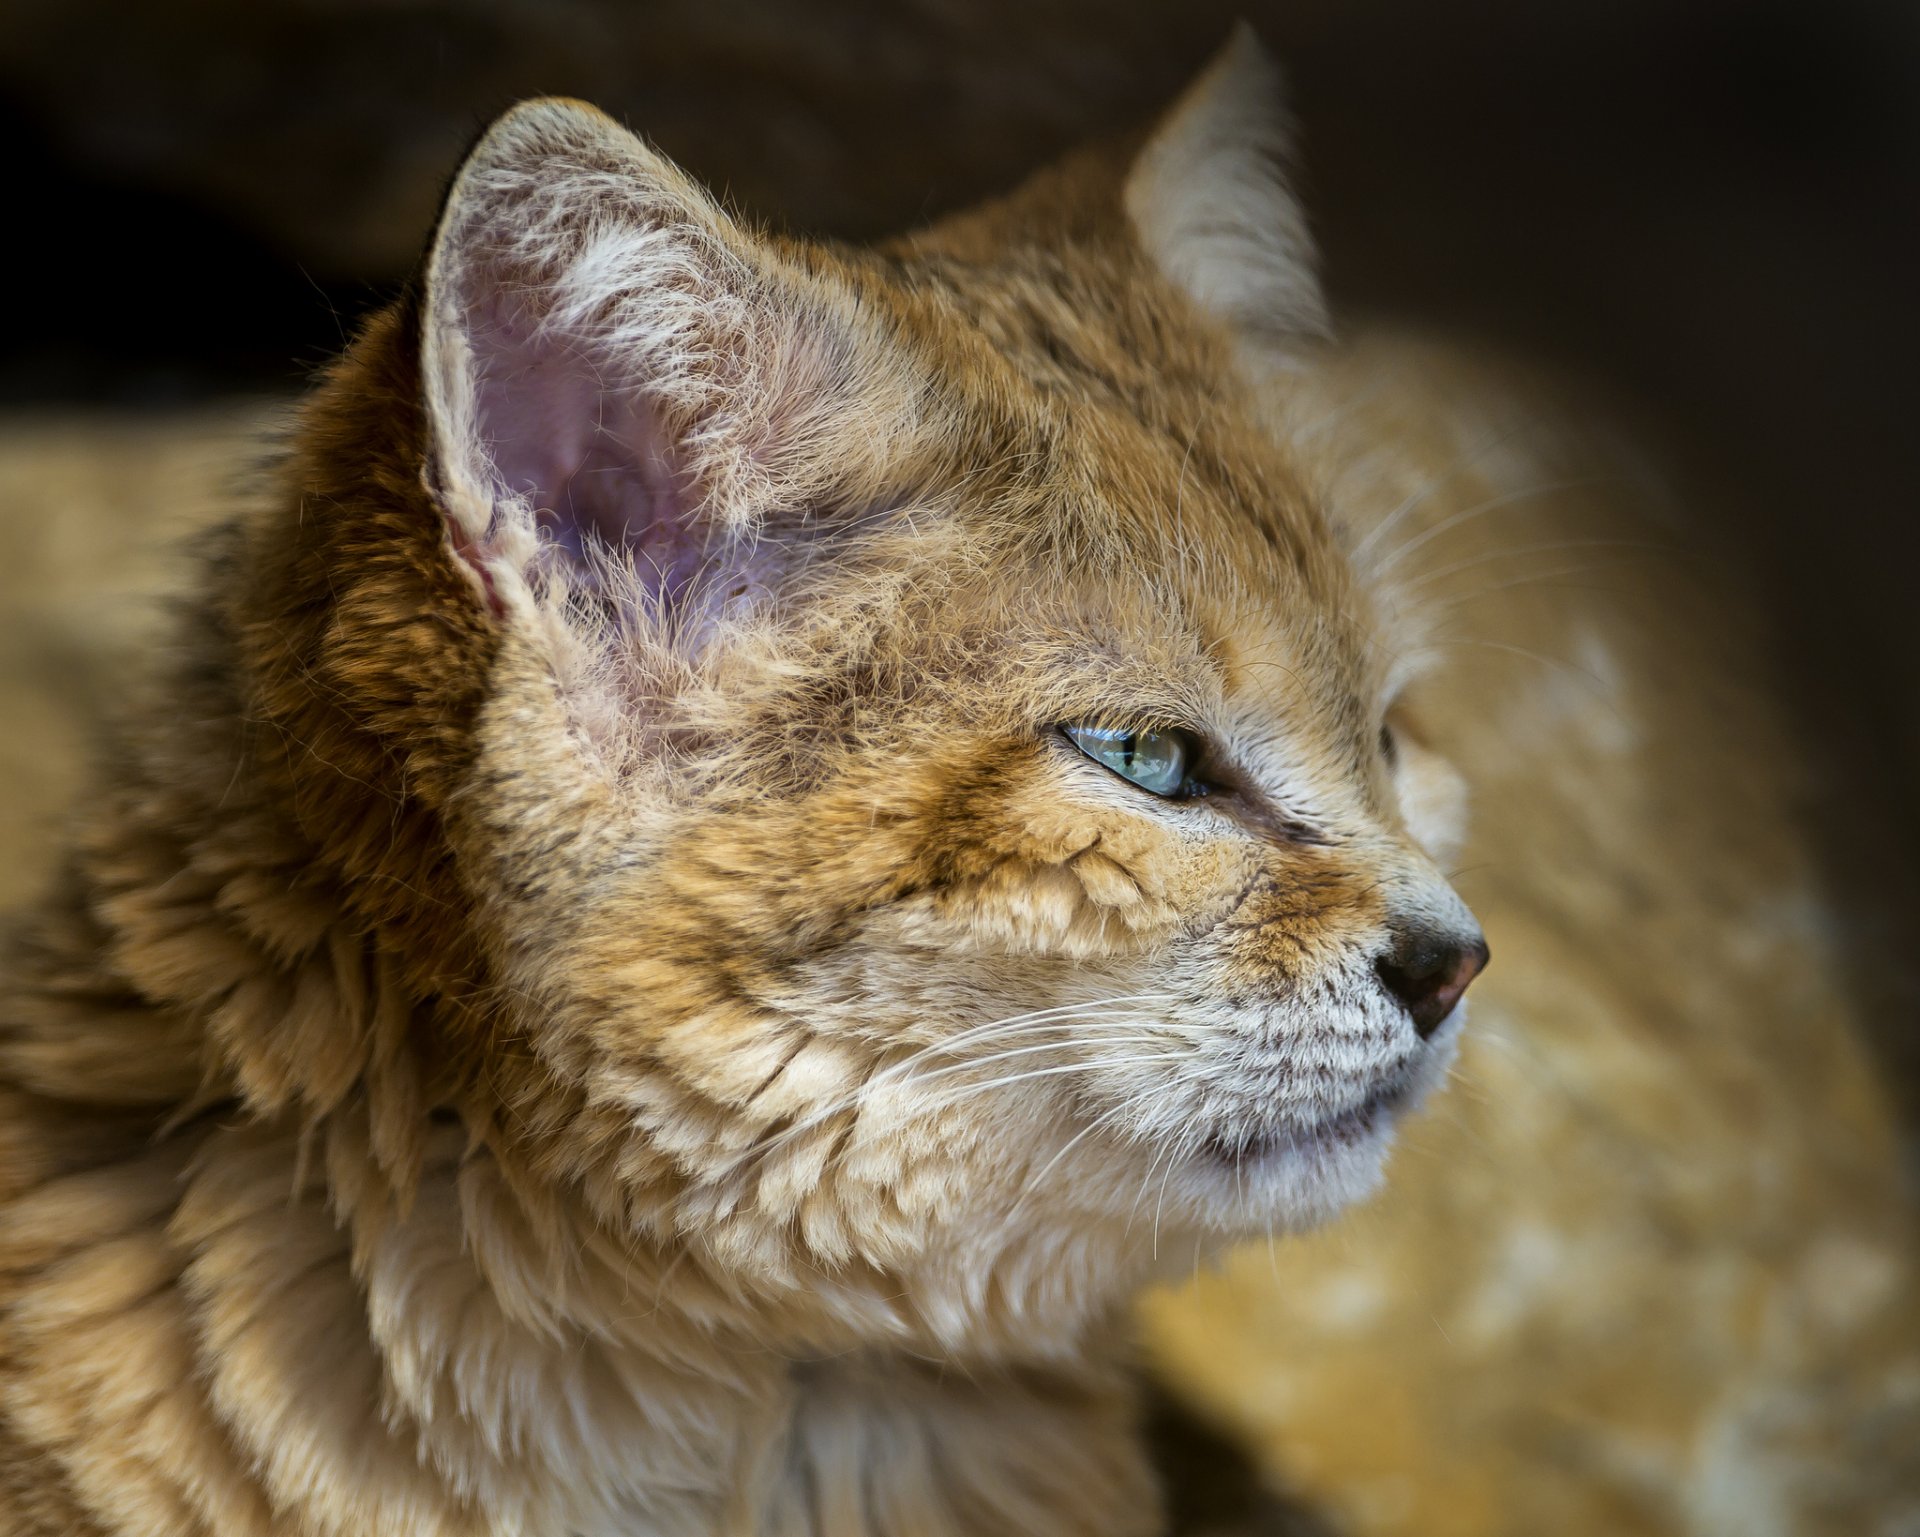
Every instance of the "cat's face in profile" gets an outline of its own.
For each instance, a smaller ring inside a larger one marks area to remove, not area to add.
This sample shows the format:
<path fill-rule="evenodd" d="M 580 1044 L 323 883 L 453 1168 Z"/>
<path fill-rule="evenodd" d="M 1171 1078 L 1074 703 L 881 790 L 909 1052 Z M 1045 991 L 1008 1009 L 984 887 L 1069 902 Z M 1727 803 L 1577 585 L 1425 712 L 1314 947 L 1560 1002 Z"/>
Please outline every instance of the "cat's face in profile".
<path fill-rule="evenodd" d="M 641 143 L 587 108 L 536 102 L 497 124 L 456 182 L 430 267 L 421 322 L 430 432 L 426 482 L 499 643 L 452 832 L 480 927 L 543 1076 L 572 1085 L 597 1129 L 546 1128 L 637 1228 L 687 1239 L 742 1278 L 819 1289 L 833 1275 L 895 1277 L 929 1333 L 963 1335 L 978 1312 L 1029 1312 L 1091 1267 L 1126 1268 L 1166 1237 L 1262 1231 L 1323 1216 L 1373 1186 L 1395 1119 L 1445 1072 L 1464 990 L 1486 954 L 1436 862 L 1449 838 L 1447 772 L 1388 722 L 1406 639 L 1265 421 L 1293 353 L 1322 322 L 1299 217 L 1276 175 L 1270 77 L 1244 44 L 1231 50 L 1138 156 L 1069 166 L 1008 200 L 878 254 L 836 252 L 747 234 Z"/>

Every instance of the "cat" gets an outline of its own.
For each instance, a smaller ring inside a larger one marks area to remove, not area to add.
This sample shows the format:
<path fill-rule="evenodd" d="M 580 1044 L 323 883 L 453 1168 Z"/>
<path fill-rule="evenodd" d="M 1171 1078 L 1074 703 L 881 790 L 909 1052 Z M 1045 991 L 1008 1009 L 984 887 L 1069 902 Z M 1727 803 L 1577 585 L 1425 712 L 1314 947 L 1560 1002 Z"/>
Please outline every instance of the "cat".
<path fill-rule="evenodd" d="M 1465 789 L 1428 690 L 1438 621 L 1391 563 L 1394 514 L 1367 523 L 1331 501 L 1313 413 L 1329 402 L 1328 314 L 1288 165 L 1276 72 L 1244 31 L 1147 136 L 1082 153 L 1003 199 L 869 251 L 753 232 L 628 131 L 579 102 L 528 102 L 491 127 L 457 174 L 415 291 L 372 320 L 307 403 L 257 508 L 205 539 L 204 584 L 97 784 L 63 883 L 20 937 L 0 1025 L 0 1521 L 30 1537 L 195 1533 L 1152 1534 L 1170 1510 L 1147 1453 L 1126 1308 L 1140 1288 L 1241 1237 L 1314 1227 L 1375 1190 L 1396 1128 L 1449 1073 L 1488 945 L 1446 874 L 1465 837 Z"/>

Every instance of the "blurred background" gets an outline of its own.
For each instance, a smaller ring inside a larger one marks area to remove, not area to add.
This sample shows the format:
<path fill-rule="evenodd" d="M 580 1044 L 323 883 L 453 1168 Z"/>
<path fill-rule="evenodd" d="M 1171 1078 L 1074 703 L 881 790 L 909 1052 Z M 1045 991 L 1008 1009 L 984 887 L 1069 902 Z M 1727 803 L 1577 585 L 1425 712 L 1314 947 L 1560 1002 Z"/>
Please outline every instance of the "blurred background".
<path fill-rule="evenodd" d="M 527 93 L 577 94 L 623 118 L 744 210 L 802 231 L 865 238 L 915 224 L 1008 184 L 1071 144 L 1148 120 L 1246 15 L 1286 68 L 1301 129 L 1304 181 L 1337 308 L 1479 339 L 1581 375 L 1630 428 L 1706 529 L 1705 548 L 1746 572 L 1772 624 L 1766 665 L 1820 771 L 1809 804 L 1838 888 L 1860 894 L 1853 943 L 1911 953 L 1920 847 L 1920 622 L 1912 595 L 1920 542 L 1920 7 L 1909 0 L 1017 0 L 220 0 L 6 0 L 0 8 L 0 116 L 10 176 L 10 302 L 0 345 L 0 872 L 0 905 L 30 892 L 54 846 L 94 708 L 150 629 L 170 542 L 245 472 L 256 431 L 410 274 L 461 149 L 496 110 Z M 1920 1083 L 1920 1048 L 1909 1009 L 1887 1008 L 1878 1043 L 1906 1085 Z"/>

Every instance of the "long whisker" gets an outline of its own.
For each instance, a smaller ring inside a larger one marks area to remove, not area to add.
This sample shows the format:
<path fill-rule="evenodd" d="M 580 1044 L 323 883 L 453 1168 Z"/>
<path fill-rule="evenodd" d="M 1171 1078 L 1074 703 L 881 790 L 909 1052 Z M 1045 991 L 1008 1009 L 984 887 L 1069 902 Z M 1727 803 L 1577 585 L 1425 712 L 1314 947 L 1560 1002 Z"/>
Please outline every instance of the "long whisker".
<path fill-rule="evenodd" d="M 1169 1084 L 1154 1083 L 1134 1092 L 1117 1105 L 1099 1115 L 1057 1151 L 1039 1171 L 1028 1178 L 1021 1196 L 1005 1219 L 1010 1225 L 1024 1205 L 1042 1185 L 1047 1175 L 1088 1136 L 1135 1113 L 1155 1097 L 1163 1094 L 1169 1089 L 1206 1076 L 1205 1067 L 1191 1067 L 1186 1071 L 1175 1075 Z M 1157 1159 L 1150 1165 L 1145 1179 L 1150 1180 Z M 1139 1197 L 1134 1204 L 1137 1210 Z"/>
<path fill-rule="evenodd" d="M 929 1057 L 957 1053 L 965 1047 L 986 1039 L 1035 1033 L 1094 1011 L 1125 1003 L 1171 1001 L 1174 995 L 1167 993 L 1143 993 L 1089 1000 L 992 1020 L 932 1042 L 871 1076 L 854 1093 L 858 1093 L 908 1074 Z"/>
<path fill-rule="evenodd" d="M 1039 1053 L 1058 1051 L 1081 1042 L 1050 1040 L 1036 1044 L 1011 1048 L 940 1067 L 913 1076 L 911 1081 L 916 1085 L 980 1070 L 1007 1060 Z M 1127 1035 L 1097 1033 L 1081 1037 L 1079 1041 L 1103 1045 L 1134 1043 L 1168 1044 L 1165 1035 L 1138 1033 Z M 1127 1022 L 1113 1021 L 1116 1026 Z"/>
<path fill-rule="evenodd" d="M 984 1082 L 961 1084 L 957 1093 L 949 1093 L 932 1098 L 924 1109 L 942 1109 L 988 1092 L 1030 1080 L 1109 1068 L 1120 1068 L 1165 1061 L 1191 1061 L 1191 1053 L 1182 1051 L 1117 1058 L 1104 1058 L 1054 1065 L 1006 1076 L 993 1077 Z M 1059 1042 L 1038 1047 L 1025 1048 L 992 1058 L 956 1064 L 916 1078 L 916 1083 L 976 1069 L 985 1063 L 1027 1054 L 1032 1051 L 1058 1049 Z M 1165 1044 L 1163 1036 L 1099 1036 L 1098 1044 L 1107 1045 L 1140 1043 Z M 787 1138 L 783 1135 L 769 1146 L 769 1151 Z M 733 1165 L 736 1171 L 752 1150 Z M 852 1108 L 843 1104 L 839 1109 Z"/>
<path fill-rule="evenodd" d="M 1189 1137 L 1167 1139 L 1150 1162 L 1142 1178 L 1141 1186 L 1130 1208 L 1125 1231 L 1130 1234 L 1134 1218 L 1138 1215 L 1141 1203 L 1163 1156 L 1169 1160 L 1169 1174 L 1173 1163 L 1188 1152 Z M 1205 1065 L 1199 1065 L 1175 1076 L 1170 1087 L 1175 1087 L 1203 1079 L 1208 1074 Z"/>
<path fill-rule="evenodd" d="M 992 1021 L 931 1044 L 865 1079 L 846 1094 L 813 1111 L 799 1121 L 769 1134 L 744 1149 L 734 1162 L 735 1170 L 756 1156 L 762 1156 L 834 1118 L 880 1088 L 909 1077 L 929 1058 L 960 1051 L 966 1044 L 1043 1032 L 1116 1004 L 1137 1001 L 1158 1001 L 1170 998 L 1171 994 L 1138 994 L 1068 1005 Z M 922 1079 L 931 1079 L 979 1067 L 982 1059 L 970 1059 L 916 1075 Z M 1094 1023 L 1103 1031 L 1122 1026 L 1138 1029 L 1139 1020 L 1126 1016 Z M 1063 1042 L 1054 1041 L 1021 1050 L 1057 1049 Z"/>
<path fill-rule="evenodd" d="M 984 1036 L 989 1036 L 1009 1025 L 1026 1025 L 1038 1022 L 1053 1023 L 1088 1011 L 1138 1003 L 1157 1003 L 1171 1001 L 1175 995 L 1162 992 L 1114 996 L 1057 1006 L 975 1026 L 931 1044 L 925 1051 L 930 1052 L 948 1051 L 965 1045 Z"/>
<path fill-rule="evenodd" d="M 1606 706 L 1623 725 L 1632 726 L 1630 718 L 1613 697 L 1614 689 L 1607 681 L 1589 669 L 1575 665 L 1565 659 L 1520 646 L 1470 637 L 1451 637 L 1428 642 L 1429 648 L 1473 647 L 1518 656 L 1564 673 L 1591 687 L 1597 699 Z M 1470 868 L 1448 872 L 1449 882 L 1457 879 Z"/>
<path fill-rule="evenodd" d="M 1571 490 L 1590 489 L 1606 483 L 1607 477 L 1588 476 L 1552 482 L 1540 483 L 1503 493 L 1470 506 L 1409 537 L 1387 553 L 1375 568 L 1376 575 L 1384 575 L 1399 565 L 1415 551 L 1460 525 L 1501 509 L 1537 498 Z"/>
<path fill-rule="evenodd" d="M 1005 1221 L 1010 1227 L 1027 1202 L 1043 1185 L 1047 1175 L 1084 1140 L 1090 1135 L 1139 1108 L 1148 1094 L 1158 1091 L 1157 1085 L 1151 1089 L 1138 1092 L 1120 1104 L 1097 1116 L 1058 1150 L 1038 1172 L 1028 1177 L 1021 1194 L 1007 1214 Z"/>
<path fill-rule="evenodd" d="M 735 1167 L 756 1156 L 770 1153 L 798 1137 L 825 1124 L 869 1098 L 879 1089 L 893 1083 L 910 1080 L 916 1083 L 931 1082 L 974 1070 L 1009 1056 L 1023 1055 L 1033 1051 L 1057 1051 L 1067 1043 L 1049 1039 L 1039 1045 L 965 1060 L 915 1074 L 900 1073 L 891 1068 L 863 1080 L 838 1098 L 816 1108 L 799 1121 L 777 1129 L 743 1150 L 735 1162 Z M 1095 1041 L 1106 1041 L 1106 1035 L 1095 1033 L 1084 1038 Z M 1125 1041 L 1157 1039 L 1153 1037 L 1121 1037 Z M 916 1054 L 915 1061 L 922 1060 L 925 1054 Z M 1110 1025 L 1117 1026 L 1124 1022 L 1114 1021 Z"/>
<path fill-rule="evenodd" d="M 1402 591 L 1413 592 L 1451 575 L 1501 560 L 1578 549 L 1619 549 L 1678 553 L 1678 547 L 1670 543 L 1655 540 L 1603 539 L 1579 539 L 1492 550 L 1421 574 L 1417 577 L 1400 585 Z"/>
<path fill-rule="evenodd" d="M 920 1057 L 954 1050 L 981 1036 L 989 1035 L 1003 1028 L 1035 1021 L 1050 1021 L 1057 1017 L 1118 1004 L 1141 1002 L 1147 1003 L 1172 1001 L 1176 995 L 1166 992 L 1152 992 L 1087 1000 L 1079 1003 L 1060 1005 L 990 1021 L 940 1039 L 895 1065 L 904 1068 Z"/>
<path fill-rule="evenodd" d="M 1169 1160 L 1169 1169 L 1181 1150 L 1181 1145 L 1176 1139 L 1168 1139 L 1155 1153 L 1143 1174 L 1140 1187 L 1129 1210 L 1125 1234 L 1130 1235 L 1134 1220 L 1163 1158 Z"/>
<path fill-rule="evenodd" d="M 1178 1159 L 1169 1159 L 1162 1177 L 1156 1204 L 1152 1232 L 1152 1242 L 1151 1249 L 1152 1257 L 1157 1261 L 1160 1226 L 1168 1184 Z M 1182 1137 L 1175 1142 L 1182 1157 L 1185 1154 L 1189 1138 Z"/>
<path fill-rule="evenodd" d="M 1589 575 L 1602 568 L 1592 563 L 1533 573 L 1507 581 L 1487 585 L 1443 600 L 1432 605 L 1431 611 L 1436 615 L 1450 613 L 1466 604 L 1501 592 L 1534 585 L 1542 585 L 1566 578 Z"/>
<path fill-rule="evenodd" d="M 1090 1001 L 990 1022 L 929 1044 L 877 1073 L 867 1080 L 867 1086 L 875 1086 L 907 1076 L 923 1062 L 932 1057 L 960 1054 L 966 1047 L 1011 1036 L 1015 1037 L 1052 1030 L 1061 1025 L 1076 1022 L 1095 1010 L 1104 1010 L 1120 1004 L 1171 1000 L 1172 994 L 1143 994 Z M 1131 1015 L 1120 1015 L 1122 1019 L 1133 1020 Z"/>
<path fill-rule="evenodd" d="M 1357 565 L 1373 545 L 1395 528 L 1433 494 L 1476 463 L 1487 453 L 1517 435 L 1522 424 L 1514 423 L 1494 433 L 1464 457 L 1430 477 L 1417 488 L 1362 539 L 1353 551 L 1352 559 Z"/>
<path fill-rule="evenodd" d="M 944 1107 L 990 1091 L 1002 1089 L 1021 1082 L 1071 1073 L 1120 1068 L 1159 1062 L 1191 1060 L 1189 1052 L 1172 1052 L 1117 1059 L 1094 1059 L 1029 1070 L 1005 1077 L 996 1077 L 984 1083 L 962 1085 L 960 1093 L 934 1102 L 937 1106 Z"/>

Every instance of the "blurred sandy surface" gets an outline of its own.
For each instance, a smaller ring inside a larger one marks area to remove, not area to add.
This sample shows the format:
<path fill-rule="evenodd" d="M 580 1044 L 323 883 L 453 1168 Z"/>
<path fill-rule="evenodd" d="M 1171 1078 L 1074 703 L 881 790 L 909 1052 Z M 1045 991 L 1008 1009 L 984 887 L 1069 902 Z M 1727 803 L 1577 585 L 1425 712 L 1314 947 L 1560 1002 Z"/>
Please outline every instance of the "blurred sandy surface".
<path fill-rule="evenodd" d="M 117 694 L 116 681 L 155 640 L 164 594 L 185 579 L 191 529 L 210 520 L 247 477 L 274 411 L 261 403 L 243 402 L 171 415 L 23 414 L 0 420 L 0 644 L 0 907 L 11 908 L 32 897 L 56 854 L 68 811 L 84 784 L 95 722 Z"/>

